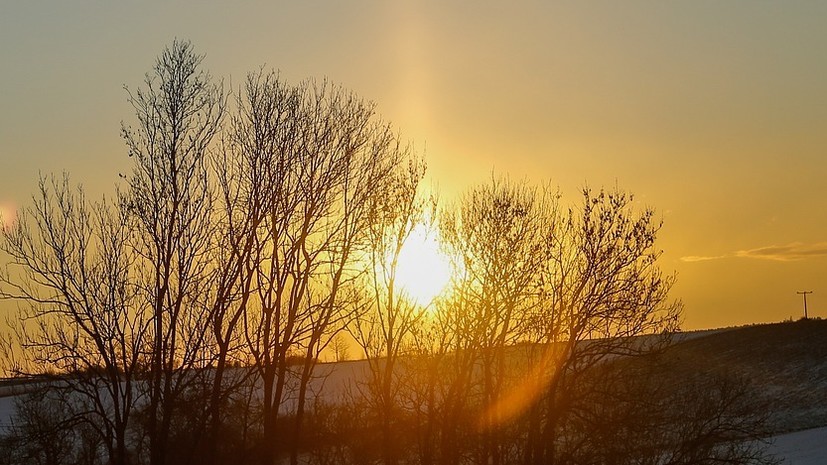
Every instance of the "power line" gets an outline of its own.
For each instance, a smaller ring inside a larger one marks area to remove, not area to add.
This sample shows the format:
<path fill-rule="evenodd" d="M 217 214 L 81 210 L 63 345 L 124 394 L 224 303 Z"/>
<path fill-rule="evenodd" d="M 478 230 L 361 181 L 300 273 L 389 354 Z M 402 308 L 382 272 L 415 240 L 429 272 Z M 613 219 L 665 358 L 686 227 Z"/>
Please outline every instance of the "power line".
<path fill-rule="evenodd" d="M 804 318 L 808 320 L 807 299 L 807 294 L 811 294 L 814 292 L 812 291 L 800 291 L 796 294 L 803 295 L 804 313 Z"/>

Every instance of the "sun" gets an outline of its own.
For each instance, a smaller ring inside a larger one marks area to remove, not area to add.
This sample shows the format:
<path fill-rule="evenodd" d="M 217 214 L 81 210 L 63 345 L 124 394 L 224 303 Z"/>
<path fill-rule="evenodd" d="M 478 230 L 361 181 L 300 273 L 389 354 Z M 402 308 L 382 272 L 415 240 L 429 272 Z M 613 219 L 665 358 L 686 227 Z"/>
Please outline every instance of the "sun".
<path fill-rule="evenodd" d="M 399 255 L 396 272 L 396 278 L 401 290 L 419 305 L 428 306 L 442 293 L 451 279 L 452 271 L 449 261 L 440 251 L 439 243 L 434 233 L 430 233 L 424 225 L 420 224 L 413 228 L 410 235 L 405 242 Z"/>

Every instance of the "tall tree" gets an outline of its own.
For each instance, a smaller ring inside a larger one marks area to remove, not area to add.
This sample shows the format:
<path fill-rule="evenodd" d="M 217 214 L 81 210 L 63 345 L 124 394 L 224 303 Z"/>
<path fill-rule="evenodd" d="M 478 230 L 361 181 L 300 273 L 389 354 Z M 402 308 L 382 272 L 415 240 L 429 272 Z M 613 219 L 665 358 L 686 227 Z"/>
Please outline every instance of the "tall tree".
<path fill-rule="evenodd" d="M 279 439 L 289 438 L 291 462 L 298 461 L 299 440 L 309 386 L 318 356 L 335 332 L 350 318 L 355 307 L 349 304 L 355 293 L 352 286 L 362 272 L 356 264 L 357 252 L 363 248 L 369 220 L 369 200 L 378 192 L 402 157 L 396 138 L 387 125 L 375 120 L 372 105 L 329 83 L 305 82 L 296 86 L 287 85 L 274 73 L 254 75 L 249 79 L 236 132 L 244 163 L 238 179 L 245 184 L 243 191 L 261 198 L 260 216 L 254 220 L 256 228 L 252 230 L 255 253 L 250 256 L 251 269 L 255 270 L 250 307 L 257 310 L 246 312 L 244 323 L 248 347 L 263 385 L 264 462 L 273 463 L 279 453 Z M 291 355 L 301 355 L 302 363 L 292 376 L 297 377 L 298 386 L 290 386 Z M 278 418 L 286 413 L 294 418 L 291 429 L 284 430 Z M 295 387 L 294 408 L 288 413 L 283 410 L 291 390 Z"/>
<path fill-rule="evenodd" d="M 477 422 L 482 429 L 478 460 L 498 464 L 502 459 L 502 445 L 499 436 L 499 427 L 502 423 L 498 409 L 489 408 L 496 404 L 503 393 L 508 368 L 506 347 L 520 341 L 523 316 L 533 304 L 533 283 L 542 264 L 542 232 L 549 227 L 544 195 L 526 183 L 494 178 L 490 183 L 479 186 L 469 191 L 454 210 L 447 210 L 442 218 L 442 235 L 456 261 L 455 267 L 461 271 L 461 279 L 455 281 L 453 309 L 454 317 L 462 342 L 457 348 L 477 360 L 466 362 L 467 369 L 478 372 L 480 417 Z M 473 373 L 469 373 L 468 378 L 474 379 Z"/>
<path fill-rule="evenodd" d="M 532 375 L 540 377 L 540 382 L 530 376 L 526 379 L 532 394 L 523 400 L 543 400 L 533 404 L 525 454 L 526 463 L 553 463 L 566 453 L 562 432 L 568 418 L 577 414 L 573 398 L 583 387 L 583 373 L 611 357 L 640 355 L 658 350 L 668 343 L 670 334 L 677 329 L 682 303 L 668 299 L 675 276 L 664 276 L 656 264 L 661 252 L 654 246 L 660 226 L 651 207 L 637 210 L 632 196 L 619 190 L 593 192 L 584 188 L 581 204 L 556 217 L 544 235 L 543 267 L 537 281 L 539 304 L 533 314 L 528 316 L 534 340 L 543 344 L 544 350 Z"/>
<path fill-rule="evenodd" d="M 363 393 L 379 418 L 381 435 L 380 440 L 383 461 L 389 465 L 397 463 L 400 453 L 398 445 L 399 439 L 395 431 L 395 422 L 401 402 L 398 363 L 406 344 L 410 345 L 411 332 L 427 309 L 407 296 L 397 280 L 399 258 L 405 245 L 415 228 L 422 227 L 426 216 L 433 216 L 433 202 L 422 198 L 420 184 L 426 168 L 423 161 L 411 158 L 406 166 L 402 166 L 390 176 L 384 190 L 376 192 L 370 200 L 369 212 L 371 220 L 368 226 L 368 270 L 364 287 L 368 296 L 366 310 L 357 314 L 357 318 L 350 326 L 351 333 L 361 348 L 369 367 L 370 374 Z"/>
<path fill-rule="evenodd" d="M 127 181 L 129 186 L 120 199 L 136 225 L 133 246 L 140 260 L 135 266 L 140 276 L 142 297 L 152 310 L 148 350 L 150 355 L 148 431 L 151 464 L 158 465 L 167 463 L 167 446 L 178 400 L 199 372 L 193 369 L 203 363 L 205 343 L 210 334 L 208 328 L 211 295 L 216 285 L 216 273 L 212 262 L 215 243 L 213 216 L 213 190 L 208 179 L 207 160 L 214 139 L 221 127 L 226 101 L 223 92 L 200 67 L 203 57 L 195 53 L 190 43 L 177 40 L 158 57 L 152 74 L 147 75 L 143 87 L 129 93 L 129 100 L 135 110 L 136 126 L 123 125 L 122 135 L 134 160 L 133 170 Z"/>

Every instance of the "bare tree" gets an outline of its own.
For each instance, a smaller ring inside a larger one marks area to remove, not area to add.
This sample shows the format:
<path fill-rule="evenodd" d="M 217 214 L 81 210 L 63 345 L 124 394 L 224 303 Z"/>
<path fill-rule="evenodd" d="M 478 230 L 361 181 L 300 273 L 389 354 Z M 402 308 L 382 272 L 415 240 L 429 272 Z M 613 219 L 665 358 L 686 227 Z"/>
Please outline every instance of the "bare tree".
<path fill-rule="evenodd" d="M 666 300 L 673 278 L 663 277 L 655 264 L 660 253 L 653 248 L 658 226 L 649 208 L 635 214 L 630 196 L 619 192 L 593 194 L 585 190 L 583 207 L 562 211 L 558 194 L 548 188 L 538 190 L 526 184 L 495 179 L 489 184 L 471 190 L 454 210 L 447 211 L 442 218 L 443 238 L 456 261 L 452 298 L 441 303 L 432 328 L 423 333 L 426 373 L 435 386 L 420 388 L 414 396 L 426 419 L 438 423 L 424 429 L 429 457 L 425 462 L 458 463 L 466 460 L 494 463 L 514 462 L 521 455 L 526 463 L 546 463 L 561 458 L 555 446 L 560 442 L 567 420 L 572 418 L 571 399 L 582 386 L 583 372 L 613 357 L 648 353 L 661 347 L 666 340 L 656 335 L 675 330 L 681 303 Z M 440 442 L 435 448 L 433 428 L 439 431 Z M 649 338 L 635 337 L 655 333 Z"/>
<path fill-rule="evenodd" d="M 426 311 L 424 306 L 407 297 L 397 281 L 397 268 L 400 255 L 406 242 L 415 228 L 422 224 L 428 211 L 433 215 L 434 201 L 422 199 L 419 188 L 426 166 L 421 160 L 410 158 L 406 169 L 400 169 L 389 178 L 384 190 L 378 190 L 370 200 L 370 222 L 368 226 L 368 270 L 365 286 L 369 302 L 365 311 L 359 313 L 350 328 L 351 333 L 361 348 L 370 368 L 370 378 L 367 382 L 364 394 L 379 418 L 383 461 L 387 464 L 397 464 L 400 452 L 396 446 L 399 440 L 395 431 L 395 418 L 401 406 L 398 363 L 406 344 L 410 345 L 409 337 L 414 326 Z"/>
<path fill-rule="evenodd" d="M 176 41 L 159 56 L 152 75 L 147 75 L 143 88 L 129 93 L 129 100 L 136 112 L 137 126 L 123 125 L 122 134 L 135 163 L 121 201 L 133 220 L 135 228 L 133 247 L 140 261 L 134 265 L 139 275 L 141 295 L 152 312 L 149 333 L 149 411 L 148 426 L 150 463 L 160 465 L 167 462 L 167 446 L 177 401 L 199 372 L 193 369 L 204 364 L 204 347 L 210 334 L 208 325 L 212 298 L 217 278 L 212 262 L 215 243 L 213 216 L 213 190 L 208 179 L 207 158 L 214 138 L 220 129 L 225 107 L 225 97 L 220 87 L 212 83 L 209 75 L 200 69 L 201 58 L 188 42 Z"/>
<path fill-rule="evenodd" d="M 368 202 L 402 158 L 390 127 L 374 120 L 372 106 L 353 95 L 327 83 L 306 82 L 297 86 L 287 85 L 274 74 L 260 73 L 249 78 L 234 131 L 242 161 L 237 179 L 243 184 L 242 191 L 261 200 L 254 208 L 258 213 L 252 233 L 254 251 L 249 258 L 250 268 L 255 274 L 244 322 L 248 347 L 263 385 L 265 462 L 272 463 L 278 454 L 279 439 L 290 437 L 291 463 L 298 460 L 299 437 L 307 399 L 307 389 L 320 353 L 357 308 L 355 283 L 362 271 L 356 265 L 357 251 L 363 247 L 368 220 Z M 291 391 L 289 357 L 296 353 L 302 354 L 303 362 L 297 374 L 293 411 L 282 410 Z M 293 427 L 287 431 L 280 429 L 279 417 L 286 413 L 294 415 Z"/>
<path fill-rule="evenodd" d="M 104 202 L 89 205 L 81 189 L 71 189 L 67 176 L 61 180 L 40 178 L 39 193 L 33 199 L 33 206 L 22 210 L 16 223 L 3 231 L 0 247 L 10 259 L 11 268 L 0 274 L 0 298 L 26 302 L 16 337 L 30 363 L 18 365 L 18 375 L 55 374 L 47 378 L 49 385 L 69 393 L 65 399 L 83 406 L 70 421 L 87 424 L 97 433 L 105 447 L 110 464 L 124 464 L 130 461 L 126 439 L 136 401 L 136 380 L 143 341 L 145 316 L 137 299 L 138 290 L 129 279 L 129 271 L 135 262 L 127 247 L 130 231 L 128 219 L 124 212 Z"/>
<path fill-rule="evenodd" d="M 474 370 L 467 377 L 477 379 L 480 396 L 478 403 L 480 409 L 478 422 L 482 432 L 478 461 L 501 463 L 503 453 L 499 432 L 503 420 L 498 409 L 489 408 L 497 403 L 503 392 L 507 371 L 507 348 L 520 340 L 523 315 L 533 304 L 534 282 L 542 264 L 542 232 L 548 228 L 544 197 L 525 182 L 519 183 L 494 178 L 492 182 L 473 189 L 463 198 L 455 210 L 446 211 L 442 218 L 443 238 L 455 259 L 461 278 L 455 281 L 453 302 L 448 310 L 456 315 L 452 317 L 461 342 L 457 349 L 473 358 L 466 363 L 466 369 Z"/>
<path fill-rule="evenodd" d="M 551 222 L 554 227 L 545 232 L 544 266 L 537 282 L 539 303 L 536 312 L 528 317 L 536 341 L 542 343 L 545 349 L 533 374 L 542 380 L 528 379 L 532 394 L 523 399 L 543 399 L 533 405 L 525 463 L 554 462 L 562 452 L 557 449 L 567 417 L 572 414 L 570 398 L 580 386 L 579 381 L 584 371 L 612 357 L 643 354 L 662 348 L 677 326 L 682 304 L 667 297 L 675 277 L 663 275 L 656 264 L 661 252 L 654 245 L 661 224 L 654 220 L 654 211 L 648 207 L 636 212 L 632 196 L 618 190 L 593 192 L 584 188 L 582 204 Z"/>
<path fill-rule="evenodd" d="M 245 365 L 250 362 L 243 327 L 252 306 L 251 298 L 255 292 L 256 278 L 265 243 L 260 240 L 258 234 L 269 207 L 276 200 L 270 196 L 278 179 L 272 177 L 271 164 L 276 156 L 279 139 L 275 134 L 274 121 L 284 121 L 295 117 L 295 100 L 290 91 L 284 92 L 273 76 L 260 73 L 248 75 L 245 90 L 237 95 L 235 111 L 230 118 L 229 128 L 222 136 L 221 147 L 211 159 L 217 191 L 215 201 L 219 206 L 214 217 L 216 245 L 213 256 L 215 267 L 215 294 L 209 311 L 211 339 L 214 345 L 212 356 L 212 377 L 205 419 L 208 432 L 203 437 L 204 459 L 213 463 L 220 461 L 219 449 L 225 421 L 224 413 L 236 390 L 243 392 L 255 385 L 256 379 L 252 370 L 242 370 L 230 375 L 227 369 L 234 360 Z"/>
<path fill-rule="evenodd" d="M 345 337 L 344 333 L 340 333 L 333 337 L 330 344 L 330 348 L 333 353 L 333 358 L 335 362 L 342 362 L 347 361 L 351 358 L 350 351 L 350 343 Z"/>

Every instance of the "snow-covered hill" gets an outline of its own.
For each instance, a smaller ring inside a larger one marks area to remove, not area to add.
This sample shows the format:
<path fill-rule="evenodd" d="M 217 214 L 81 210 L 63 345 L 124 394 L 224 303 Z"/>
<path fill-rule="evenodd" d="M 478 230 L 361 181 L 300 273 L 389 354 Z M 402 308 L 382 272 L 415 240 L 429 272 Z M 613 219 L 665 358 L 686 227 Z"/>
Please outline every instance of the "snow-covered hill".
<path fill-rule="evenodd" d="M 736 373 L 751 380 L 764 403 L 772 406 L 770 426 L 770 451 L 791 465 L 827 464 L 827 320 L 801 321 L 681 334 L 675 338 L 676 343 L 664 354 L 682 366 L 694 367 L 702 371 L 722 370 Z M 353 393 L 368 374 L 368 368 L 364 361 L 319 364 L 317 378 L 311 383 L 310 396 L 334 403 L 343 396 Z M 10 422 L 16 402 L 25 390 L 25 385 L 0 381 L 0 435 Z"/>

